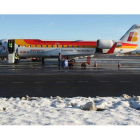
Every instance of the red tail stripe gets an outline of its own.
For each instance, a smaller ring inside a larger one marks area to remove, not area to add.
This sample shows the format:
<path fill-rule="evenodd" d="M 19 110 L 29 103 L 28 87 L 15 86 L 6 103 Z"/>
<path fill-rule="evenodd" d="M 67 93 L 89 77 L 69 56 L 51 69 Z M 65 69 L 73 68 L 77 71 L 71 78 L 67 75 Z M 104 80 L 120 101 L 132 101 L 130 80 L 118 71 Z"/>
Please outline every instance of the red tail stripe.
<path fill-rule="evenodd" d="M 129 36 L 127 41 L 131 41 L 134 34 L 134 32 L 130 32 Z"/>

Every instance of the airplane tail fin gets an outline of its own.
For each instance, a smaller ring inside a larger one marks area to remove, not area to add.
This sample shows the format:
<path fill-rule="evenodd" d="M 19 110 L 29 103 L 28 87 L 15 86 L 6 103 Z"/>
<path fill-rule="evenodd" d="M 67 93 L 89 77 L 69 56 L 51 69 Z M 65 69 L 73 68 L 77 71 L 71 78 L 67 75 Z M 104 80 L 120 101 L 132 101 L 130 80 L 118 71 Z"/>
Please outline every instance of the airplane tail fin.
<path fill-rule="evenodd" d="M 136 44 L 138 43 L 138 38 L 140 31 L 140 24 L 136 24 L 132 26 L 124 35 L 123 37 L 122 35 L 122 38 L 120 40 L 125 43 L 129 43 Z"/>

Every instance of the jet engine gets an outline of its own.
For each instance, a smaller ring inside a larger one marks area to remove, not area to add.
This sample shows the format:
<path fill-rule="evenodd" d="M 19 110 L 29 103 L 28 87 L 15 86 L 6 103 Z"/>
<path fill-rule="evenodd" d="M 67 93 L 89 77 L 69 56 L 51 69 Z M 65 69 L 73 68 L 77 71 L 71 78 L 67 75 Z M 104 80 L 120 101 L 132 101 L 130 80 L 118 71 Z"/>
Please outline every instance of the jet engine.
<path fill-rule="evenodd" d="M 122 45 L 121 41 L 119 40 L 106 40 L 101 39 L 97 40 L 97 49 L 110 49 L 113 45 L 116 41 L 117 43 L 116 47 L 121 47 Z"/>
<path fill-rule="evenodd" d="M 98 40 L 97 41 L 97 48 L 102 49 L 110 49 L 113 45 L 115 43 L 111 40 L 106 40 L 100 39 Z"/>

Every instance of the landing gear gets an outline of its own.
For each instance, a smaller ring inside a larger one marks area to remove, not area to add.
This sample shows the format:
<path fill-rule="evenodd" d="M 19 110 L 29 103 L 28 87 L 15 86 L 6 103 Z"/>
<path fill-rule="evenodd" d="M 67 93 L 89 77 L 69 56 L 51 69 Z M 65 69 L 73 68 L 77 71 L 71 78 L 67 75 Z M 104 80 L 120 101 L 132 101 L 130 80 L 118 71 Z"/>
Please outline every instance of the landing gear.
<path fill-rule="evenodd" d="M 86 64 L 84 62 L 83 64 L 82 62 L 81 67 L 86 68 Z"/>

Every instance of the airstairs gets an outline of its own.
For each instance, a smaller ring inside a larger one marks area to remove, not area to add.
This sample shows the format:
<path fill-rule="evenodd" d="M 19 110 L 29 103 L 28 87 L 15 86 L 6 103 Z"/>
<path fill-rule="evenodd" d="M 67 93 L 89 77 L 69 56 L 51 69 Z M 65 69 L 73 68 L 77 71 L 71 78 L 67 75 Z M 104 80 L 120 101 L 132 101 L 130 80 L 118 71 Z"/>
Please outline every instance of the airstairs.
<path fill-rule="evenodd" d="M 8 59 L 7 63 L 9 63 L 13 64 L 15 61 L 15 53 L 11 53 L 13 54 L 8 54 Z"/>

